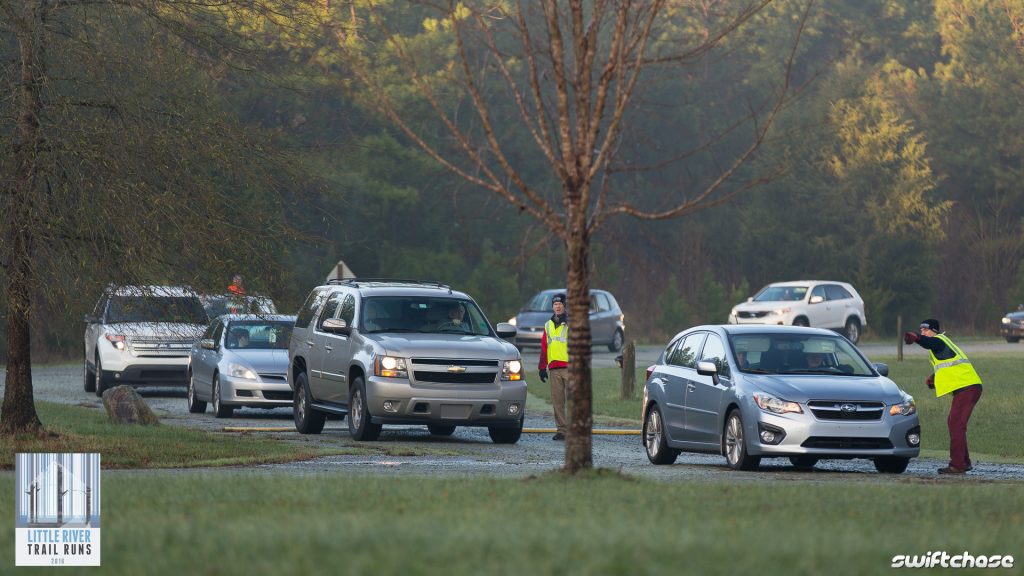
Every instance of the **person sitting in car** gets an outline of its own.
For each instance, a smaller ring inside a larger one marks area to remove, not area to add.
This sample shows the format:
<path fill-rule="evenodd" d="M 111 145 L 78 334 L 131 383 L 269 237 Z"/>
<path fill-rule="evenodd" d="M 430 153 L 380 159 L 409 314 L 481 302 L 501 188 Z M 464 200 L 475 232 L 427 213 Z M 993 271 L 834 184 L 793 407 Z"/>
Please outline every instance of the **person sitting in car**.
<path fill-rule="evenodd" d="M 469 325 L 463 322 L 465 311 L 461 304 L 454 303 L 448 306 L 448 319 L 442 322 L 438 327 L 438 331 L 456 331 L 469 332 Z"/>
<path fill-rule="evenodd" d="M 247 348 L 249 344 L 249 334 L 247 330 L 243 328 L 235 328 L 230 331 L 228 337 L 228 348 Z"/>

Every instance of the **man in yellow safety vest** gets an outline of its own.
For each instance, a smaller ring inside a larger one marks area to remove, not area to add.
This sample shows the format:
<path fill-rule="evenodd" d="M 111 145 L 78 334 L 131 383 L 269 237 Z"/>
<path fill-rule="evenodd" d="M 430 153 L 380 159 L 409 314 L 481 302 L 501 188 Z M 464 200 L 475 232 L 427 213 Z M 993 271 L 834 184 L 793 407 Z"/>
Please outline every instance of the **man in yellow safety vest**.
<path fill-rule="evenodd" d="M 950 460 L 948 466 L 937 470 L 941 474 L 963 474 L 972 469 L 967 443 L 967 425 L 974 408 L 982 394 L 982 381 L 967 356 L 940 329 L 939 321 L 935 319 L 927 319 L 920 324 L 920 334 L 909 332 L 905 333 L 904 340 L 907 344 L 916 343 L 929 351 L 933 374 L 927 379 L 927 385 L 935 390 L 937 398 L 952 392 L 953 398 L 947 422 L 950 439 Z"/>
<path fill-rule="evenodd" d="M 552 300 L 553 316 L 545 323 L 541 343 L 541 349 L 539 357 L 539 376 L 542 382 L 551 379 L 551 402 L 553 406 L 556 425 L 556 433 L 552 440 L 564 440 L 567 428 L 566 415 L 567 391 L 569 390 L 568 328 L 564 294 L 556 294 Z"/>

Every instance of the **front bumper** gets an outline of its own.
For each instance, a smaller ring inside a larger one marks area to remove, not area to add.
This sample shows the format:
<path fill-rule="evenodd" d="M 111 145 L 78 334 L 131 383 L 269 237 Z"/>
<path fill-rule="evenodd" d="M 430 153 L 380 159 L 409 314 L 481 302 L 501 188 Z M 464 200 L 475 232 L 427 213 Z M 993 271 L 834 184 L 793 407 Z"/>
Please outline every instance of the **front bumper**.
<path fill-rule="evenodd" d="M 770 314 L 762 317 L 751 317 L 747 318 L 730 315 L 728 321 L 729 324 L 747 325 L 788 325 L 792 323 L 792 314 L 782 315 L 772 315 Z"/>
<path fill-rule="evenodd" d="M 744 418 L 744 431 L 748 439 L 748 450 L 751 455 L 769 457 L 779 456 L 808 455 L 824 458 L 869 458 L 882 456 L 917 457 L 920 452 L 920 443 L 914 447 L 907 442 L 907 435 L 914 429 L 920 436 L 920 424 L 917 416 L 892 416 L 885 413 L 879 421 L 848 421 L 819 420 L 809 413 L 780 415 L 767 413 L 758 409 L 754 418 Z M 761 439 L 760 433 L 762 429 L 781 430 L 784 434 L 782 441 L 776 444 L 766 444 Z"/>
<path fill-rule="evenodd" d="M 1000 331 L 1001 337 L 1019 337 L 1024 338 L 1024 326 L 1006 325 L 1001 325 Z"/>
<path fill-rule="evenodd" d="M 448 384 L 427 386 L 411 384 L 408 380 L 376 377 L 370 377 L 366 382 L 367 405 L 373 424 L 435 424 L 469 426 L 508 427 L 517 427 L 523 417 L 527 393 L 526 381 L 501 381 L 501 385 Z M 385 402 L 389 403 L 390 409 L 385 408 Z"/>
<path fill-rule="evenodd" d="M 222 402 L 226 405 L 274 408 L 293 406 L 294 393 L 282 374 L 280 382 L 269 382 L 230 377 L 221 375 L 221 386 Z"/>
<path fill-rule="evenodd" d="M 188 382 L 187 371 L 187 357 L 183 362 L 175 363 L 166 362 L 157 364 L 134 364 L 122 366 L 120 370 L 107 370 L 108 365 L 104 362 L 103 379 L 114 385 L 122 384 L 160 386 L 186 386 Z"/>

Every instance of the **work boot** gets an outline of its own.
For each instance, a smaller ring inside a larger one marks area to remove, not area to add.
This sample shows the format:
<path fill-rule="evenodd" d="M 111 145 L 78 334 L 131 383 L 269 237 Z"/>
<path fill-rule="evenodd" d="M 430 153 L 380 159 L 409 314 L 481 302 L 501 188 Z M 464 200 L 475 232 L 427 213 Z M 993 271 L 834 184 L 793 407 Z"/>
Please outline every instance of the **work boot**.
<path fill-rule="evenodd" d="M 961 469 L 950 465 L 946 467 L 938 469 L 938 474 L 943 474 L 960 475 L 964 474 L 968 471 L 965 469 Z"/>
<path fill-rule="evenodd" d="M 552 438 L 552 440 L 557 441 L 561 441 L 565 439 L 565 435 L 561 432 L 556 432 Z"/>

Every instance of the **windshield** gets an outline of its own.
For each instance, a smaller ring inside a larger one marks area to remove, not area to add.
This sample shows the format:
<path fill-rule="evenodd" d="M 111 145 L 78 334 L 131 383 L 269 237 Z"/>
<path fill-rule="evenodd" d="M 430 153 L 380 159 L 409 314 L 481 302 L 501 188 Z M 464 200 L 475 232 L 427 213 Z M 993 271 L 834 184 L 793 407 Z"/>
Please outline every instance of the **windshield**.
<path fill-rule="evenodd" d="M 489 324 L 481 311 L 472 301 L 448 298 L 397 296 L 373 297 L 364 300 L 361 322 L 361 331 L 365 333 L 386 332 L 410 332 L 459 334 L 484 336 L 492 334 Z"/>
<path fill-rule="evenodd" d="M 217 296 L 203 297 L 205 301 L 205 309 L 210 318 L 215 318 L 224 314 L 276 314 L 276 307 L 269 298 L 252 296 L 219 295 Z"/>
<path fill-rule="evenodd" d="M 742 372 L 768 374 L 831 374 L 845 376 L 875 376 L 873 369 L 849 341 L 839 336 L 799 334 L 747 334 L 730 336 L 730 342 L 736 358 L 736 365 Z"/>
<path fill-rule="evenodd" d="M 125 323 L 148 322 L 205 324 L 209 321 L 203 307 L 198 298 L 192 297 L 114 296 L 110 301 L 107 316 L 107 323 Z"/>
<path fill-rule="evenodd" d="M 551 302 L 555 292 L 541 292 L 532 297 L 523 309 L 524 311 L 533 312 L 551 312 Z"/>
<path fill-rule="evenodd" d="M 765 288 L 753 298 L 753 301 L 760 302 L 793 301 L 799 301 L 803 300 L 809 288 L 805 286 L 770 286 Z"/>
<path fill-rule="evenodd" d="M 226 332 L 225 347 L 229 349 L 282 349 L 287 350 L 294 323 L 286 321 L 267 321 L 253 320 L 251 321 L 234 321 L 229 323 Z"/>

